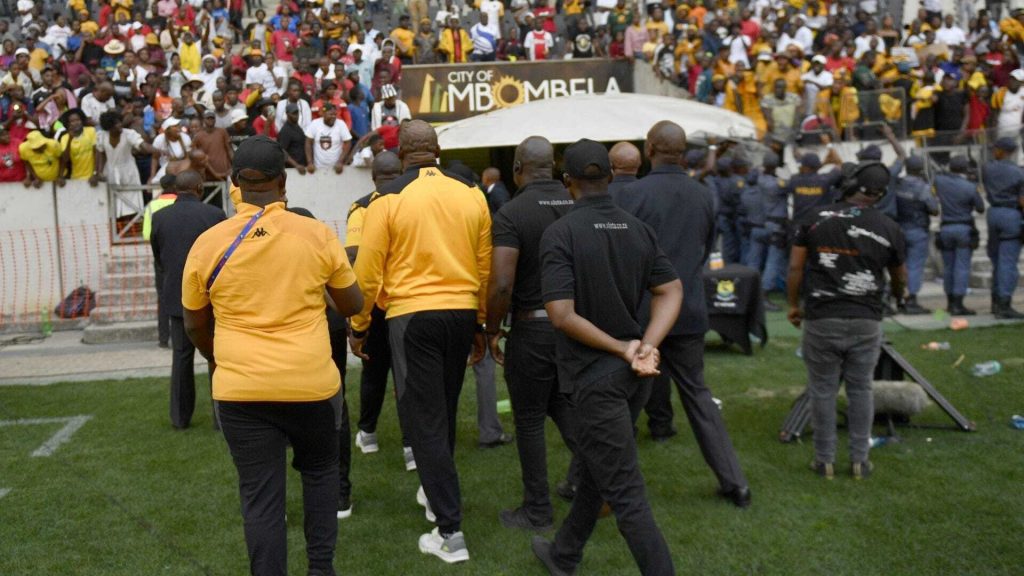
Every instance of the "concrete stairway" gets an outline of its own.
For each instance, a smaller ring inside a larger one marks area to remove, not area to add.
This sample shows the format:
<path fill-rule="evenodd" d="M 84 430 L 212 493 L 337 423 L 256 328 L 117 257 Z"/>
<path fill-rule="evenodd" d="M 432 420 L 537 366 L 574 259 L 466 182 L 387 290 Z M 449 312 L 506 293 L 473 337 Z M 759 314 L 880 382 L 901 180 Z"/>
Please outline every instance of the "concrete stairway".
<path fill-rule="evenodd" d="M 85 328 L 82 339 L 83 343 L 94 344 L 139 341 L 154 341 L 158 340 L 157 325 L 157 297 L 152 256 L 140 250 L 120 250 L 115 246 L 105 264 L 105 271 L 100 288 L 97 292 L 97 307 L 91 312 L 89 325 Z"/>

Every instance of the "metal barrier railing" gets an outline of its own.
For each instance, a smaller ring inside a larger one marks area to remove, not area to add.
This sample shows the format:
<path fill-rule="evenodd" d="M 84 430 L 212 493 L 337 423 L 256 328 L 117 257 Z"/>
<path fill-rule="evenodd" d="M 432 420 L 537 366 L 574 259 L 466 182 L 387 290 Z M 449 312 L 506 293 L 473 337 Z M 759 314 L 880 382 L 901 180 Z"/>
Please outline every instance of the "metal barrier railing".
<path fill-rule="evenodd" d="M 900 140 L 906 137 L 910 111 L 905 90 L 899 87 L 876 90 L 860 90 L 855 92 L 845 93 L 840 96 L 839 118 L 830 106 L 829 112 L 833 114 L 832 119 L 836 126 L 840 128 L 846 140 L 874 140 L 883 138 L 882 127 L 888 125 Z"/>
<path fill-rule="evenodd" d="M 153 196 L 156 196 L 160 186 L 156 184 L 143 184 L 141 185 L 108 185 L 108 203 L 112 244 L 126 244 L 143 242 L 142 233 L 142 224 L 146 206 Z M 227 213 L 230 203 L 228 181 L 204 183 L 203 202 L 218 206 Z"/>

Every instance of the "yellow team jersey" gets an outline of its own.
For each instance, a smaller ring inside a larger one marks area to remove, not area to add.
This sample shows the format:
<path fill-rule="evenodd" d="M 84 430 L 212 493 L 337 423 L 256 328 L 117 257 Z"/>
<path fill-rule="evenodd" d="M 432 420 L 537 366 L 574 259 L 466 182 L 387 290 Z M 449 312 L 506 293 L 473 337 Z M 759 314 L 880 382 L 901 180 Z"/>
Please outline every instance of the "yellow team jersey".
<path fill-rule="evenodd" d="M 59 174 L 59 161 L 62 151 L 59 143 L 51 139 L 46 139 L 45 145 L 39 151 L 31 149 L 27 141 L 19 144 L 19 153 L 22 160 L 26 165 L 30 166 L 38 179 L 45 182 L 56 181 Z"/>
<path fill-rule="evenodd" d="M 238 214 L 206 231 L 195 242 L 186 261 L 182 282 L 182 305 L 196 311 L 211 304 L 216 321 L 214 346 L 217 368 L 213 378 L 213 398 L 226 401 L 262 401 L 309 402 L 329 399 L 337 393 L 341 383 L 339 373 L 332 360 L 323 287 L 347 288 L 356 281 L 339 239 L 333 230 L 321 222 L 286 211 L 283 201 L 266 205 L 264 213 L 224 265 L 208 293 L 207 282 L 224 253 L 260 208 L 247 203 L 240 204 Z"/>
<path fill-rule="evenodd" d="M 367 330 L 373 303 L 382 288 L 388 318 L 429 310 L 477 310 L 478 323 L 485 320 L 485 297 L 491 257 L 491 220 L 485 197 L 477 187 L 445 174 L 435 165 L 410 168 L 397 179 L 385 185 L 369 204 L 365 214 L 355 270 L 365 301 L 362 313 L 352 317 L 352 330 Z"/>
<path fill-rule="evenodd" d="M 70 178 L 77 180 L 87 180 L 92 176 L 94 169 L 94 157 L 93 152 L 96 141 L 96 128 L 89 126 L 85 126 L 81 135 L 72 139 L 70 134 L 66 133 L 61 136 L 61 147 L 62 151 L 70 150 L 71 172 Z"/>

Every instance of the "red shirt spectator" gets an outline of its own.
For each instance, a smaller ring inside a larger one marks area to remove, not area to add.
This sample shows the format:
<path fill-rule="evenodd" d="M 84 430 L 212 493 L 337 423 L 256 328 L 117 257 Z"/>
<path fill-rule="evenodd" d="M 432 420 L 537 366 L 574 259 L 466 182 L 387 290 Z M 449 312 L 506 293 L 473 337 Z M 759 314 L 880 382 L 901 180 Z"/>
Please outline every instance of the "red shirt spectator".
<path fill-rule="evenodd" d="M 306 94 L 313 94 L 316 90 L 316 80 L 314 76 L 307 71 L 297 71 L 292 74 L 291 78 L 297 80 L 301 83 L 303 90 Z"/>
<path fill-rule="evenodd" d="M 292 51 L 294 46 L 299 44 L 297 35 L 285 29 L 274 31 L 271 36 L 271 43 L 273 47 L 275 55 L 279 61 L 292 62 L 293 57 Z"/>
<path fill-rule="evenodd" d="M 855 59 L 849 56 L 838 57 L 831 55 L 827 57 L 827 59 L 825 67 L 828 71 L 833 73 L 837 70 L 845 68 L 852 72 L 857 63 Z"/>
<path fill-rule="evenodd" d="M 756 22 L 751 19 L 741 21 L 740 25 L 742 34 L 750 39 L 752 44 L 756 41 L 760 35 L 761 28 Z"/>
<path fill-rule="evenodd" d="M 557 31 L 554 19 L 555 17 L 555 9 L 547 6 L 544 6 L 533 9 L 534 18 L 543 19 L 543 29 L 549 32 L 555 37 Z"/>
<path fill-rule="evenodd" d="M 981 130 L 987 128 L 987 123 L 991 110 L 989 103 L 984 98 L 980 98 L 974 91 L 969 95 L 969 109 L 968 130 Z"/>
<path fill-rule="evenodd" d="M 322 113 L 323 105 L 328 101 L 334 104 L 337 110 L 338 118 L 344 121 L 347 127 L 351 130 L 352 124 L 351 114 L 345 101 L 336 92 L 333 98 L 328 99 L 322 98 L 315 101 L 311 106 L 311 113 L 314 120 L 322 117 Z"/>
<path fill-rule="evenodd" d="M 252 123 L 252 127 L 256 134 L 261 135 L 265 134 L 264 129 L 265 131 L 267 120 L 261 113 Z M 278 133 L 277 129 L 274 123 L 270 123 L 270 128 L 269 137 L 276 140 Z"/>
<path fill-rule="evenodd" d="M 18 148 L 23 140 L 14 140 L 9 132 L 0 124 L 0 182 L 21 182 L 25 180 L 26 174 L 25 166 L 20 157 Z"/>

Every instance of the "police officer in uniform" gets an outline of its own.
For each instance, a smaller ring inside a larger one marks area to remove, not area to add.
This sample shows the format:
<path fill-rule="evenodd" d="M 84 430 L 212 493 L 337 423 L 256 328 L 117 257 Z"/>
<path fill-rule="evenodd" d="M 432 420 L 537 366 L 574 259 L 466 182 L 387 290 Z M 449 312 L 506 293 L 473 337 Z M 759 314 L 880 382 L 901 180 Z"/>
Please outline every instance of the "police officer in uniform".
<path fill-rule="evenodd" d="M 552 575 L 572 574 L 582 558 L 583 549 L 596 524 L 603 502 L 607 502 L 642 574 L 649 576 L 674 575 L 673 561 L 666 542 L 653 517 L 639 465 L 633 429 L 635 421 L 649 391 L 647 377 L 657 373 L 658 346 L 677 320 L 682 298 L 682 287 L 671 263 L 659 249 L 654 230 L 614 205 L 606 190 L 612 174 L 607 152 L 602 144 L 583 139 L 567 148 L 564 156 L 565 178 L 576 204 L 569 213 L 549 226 L 541 240 L 543 297 L 546 310 L 558 334 L 557 345 L 560 364 L 567 373 L 567 390 L 571 390 L 579 419 L 577 427 L 578 454 L 581 460 L 581 480 L 569 514 L 552 542 L 537 535 L 532 542 L 534 552 Z M 639 317 L 643 297 L 650 293 L 650 322 Z M 708 197 L 706 209 L 708 244 L 713 237 L 711 205 Z M 680 161 L 684 148 L 675 150 L 675 163 Z"/>
<path fill-rule="evenodd" d="M 813 153 L 806 153 L 800 159 L 799 173 L 791 177 L 786 188 L 787 195 L 793 196 L 793 222 L 798 225 L 818 207 L 829 205 L 833 202 L 833 188 L 841 181 L 842 171 L 837 168 L 825 173 L 818 172 L 822 166 L 822 162 L 818 155 Z M 839 166 L 841 162 L 833 149 L 829 149 L 829 161 Z"/>
<path fill-rule="evenodd" d="M 550 416 L 557 426 L 568 446 L 573 449 L 573 414 L 568 396 L 560 389 L 555 348 L 555 333 L 543 304 L 541 289 L 540 241 L 544 231 L 573 207 L 572 198 L 561 182 L 553 179 L 554 149 L 549 141 L 538 135 L 523 141 L 515 151 L 513 173 L 518 192 L 514 198 L 495 214 L 492 230 L 494 248 L 488 294 L 487 321 L 490 350 L 496 361 L 504 366 L 512 407 L 524 492 L 521 507 L 500 512 L 499 519 L 504 527 L 538 531 L 549 530 L 553 524 L 553 509 L 549 494 L 545 437 L 545 420 Z M 512 328 L 503 354 L 498 344 L 505 333 L 501 328 L 506 316 L 511 313 Z M 639 151 L 633 148 L 636 152 L 635 167 L 639 168 Z"/>
<path fill-rule="evenodd" d="M 788 200 L 786 194 L 787 183 L 776 175 L 776 171 L 780 164 L 779 156 L 773 152 L 767 152 L 763 159 L 762 169 L 758 175 L 756 186 L 759 190 L 764 212 L 765 245 L 766 253 L 763 259 L 763 269 L 761 279 L 764 305 L 767 311 L 777 311 L 781 309 L 769 300 L 768 296 L 784 279 L 786 274 L 788 221 Z"/>
<path fill-rule="evenodd" d="M 391 362 L 391 353 L 384 310 L 375 304 L 371 313 L 371 321 L 364 349 L 368 359 L 362 360 L 362 370 L 360 374 L 360 405 L 358 427 L 355 443 L 363 454 L 376 453 L 379 449 L 376 431 L 385 395 Z M 353 265 L 358 254 L 367 207 L 375 193 L 370 193 L 354 202 L 349 209 L 345 242 L 346 253 Z M 372 164 L 372 177 L 375 188 L 379 189 L 399 176 L 402 170 L 401 161 L 393 152 L 384 151 L 375 157 Z M 402 432 L 403 455 L 406 471 L 416 470 L 416 462 L 406 434 Z"/>
<path fill-rule="evenodd" d="M 750 174 L 750 161 L 741 155 L 737 155 L 731 160 L 731 165 L 733 177 L 731 181 L 732 188 L 726 197 L 733 203 L 735 214 L 735 226 L 738 230 L 740 243 L 739 258 L 738 262 L 745 265 L 748 260 L 748 253 L 750 249 L 751 235 L 751 225 L 748 218 L 747 205 L 743 200 L 744 195 L 748 193 L 749 186 L 757 180 Z"/>
<path fill-rule="evenodd" d="M 763 268 L 767 255 L 768 241 L 769 235 L 766 228 L 766 204 L 759 183 L 761 179 L 761 172 L 756 172 L 748 176 L 753 181 L 741 189 L 740 198 L 740 204 L 745 215 L 745 231 L 748 237 L 747 248 L 743 264 L 760 272 Z"/>
<path fill-rule="evenodd" d="M 896 221 L 904 233 L 906 245 L 906 265 L 908 273 L 908 296 L 900 312 L 912 315 L 926 314 L 931 312 L 918 304 L 916 296 L 921 287 L 925 265 L 928 257 L 930 216 L 938 214 L 939 204 L 924 176 L 925 160 L 917 155 L 906 158 L 907 176 L 898 179 L 893 187 L 896 199 L 897 213 Z"/>
<path fill-rule="evenodd" d="M 740 507 L 750 506 L 751 494 L 725 427 L 721 413 L 704 381 L 703 367 L 704 337 L 708 324 L 701 269 L 713 249 L 714 237 L 713 202 L 709 190 L 687 176 L 679 162 L 687 145 L 684 129 L 674 123 L 663 120 L 650 129 L 646 143 L 646 154 L 653 168 L 648 175 L 616 196 L 616 204 L 654 229 L 660 246 L 665 252 L 683 283 L 685 293 L 682 312 L 660 349 L 666 370 L 676 384 L 685 411 L 703 455 L 719 482 L 719 494 Z"/>
<path fill-rule="evenodd" d="M 728 158 L 718 158 L 715 165 L 717 174 L 714 178 L 717 192 L 716 213 L 716 222 L 718 233 L 721 239 L 721 251 L 723 259 L 726 263 L 739 263 L 741 255 L 741 234 L 737 218 L 737 206 L 738 202 L 736 181 L 737 177 L 732 174 L 732 160 Z"/>
<path fill-rule="evenodd" d="M 998 319 L 1024 319 L 1024 315 L 1011 307 L 1012 297 L 1019 280 L 1018 262 L 1021 250 L 1022 216 L 1021 212 L 1024 207 L 1024 169 L 1012 162 L 1017 146 L 1015 139 L 1002 137 L 995 143 L 993 154 L 995 159 L 984 166 L 983 182 L 990 207 L 987 218 L 988 228 L 987 250 L 993 269 L 992 312 Z"/>
<path fill-rule="evenodd" d="M 947 311 L 952 315 L 975 315 L 975 311 L 964 307 L 964 300 L 969 282 L 972 252 L 977 246 L 977 233 L 972 212 L 984 213 L 985 207 L 976 184 L 967 179 L 969 162 L 967 157 L 961 155 L 950 158 L 949 166 L 951 173 L 941 173 L 936 175 L 933 185 L 941 206 L 941 223 L 936 245 L 942 252 L 944 275 L 944 290 L 947 296 Z"/>

